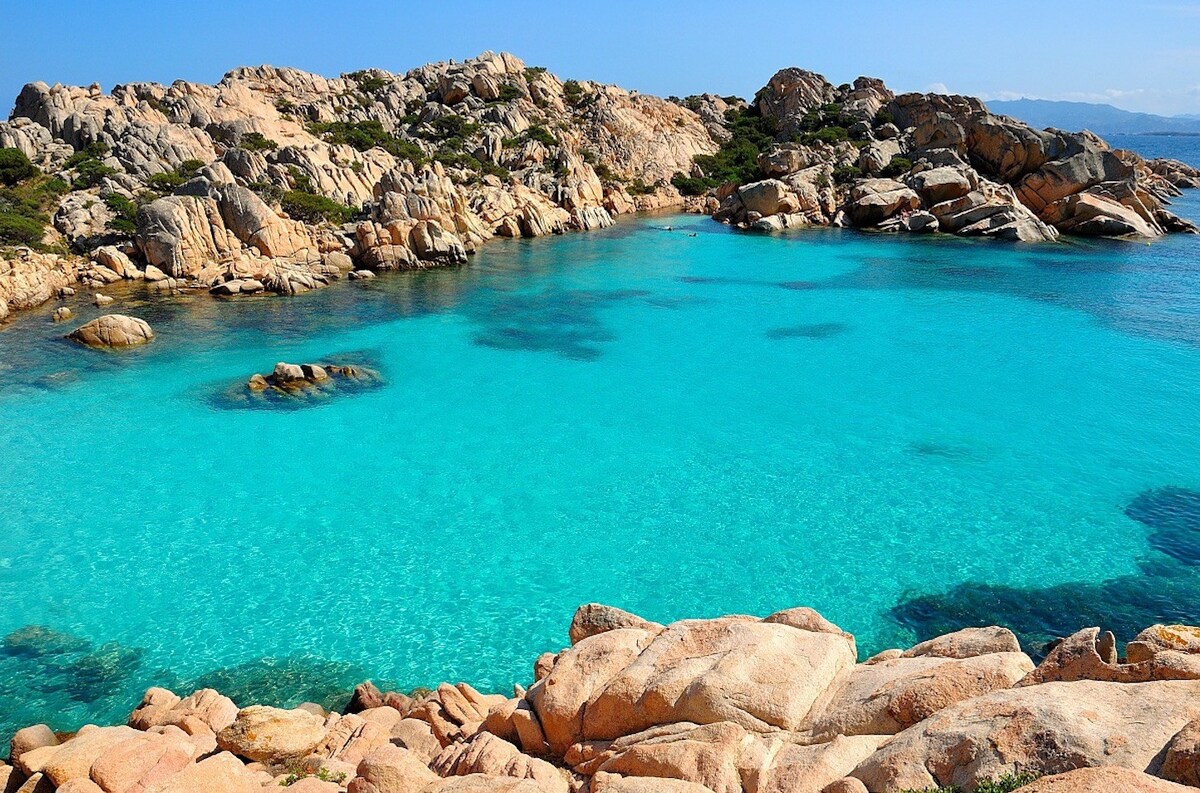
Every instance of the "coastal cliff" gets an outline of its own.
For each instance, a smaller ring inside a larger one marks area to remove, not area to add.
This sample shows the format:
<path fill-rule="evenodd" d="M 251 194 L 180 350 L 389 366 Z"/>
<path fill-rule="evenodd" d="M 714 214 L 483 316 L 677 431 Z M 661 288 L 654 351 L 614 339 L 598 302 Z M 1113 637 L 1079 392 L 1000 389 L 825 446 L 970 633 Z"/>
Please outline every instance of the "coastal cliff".
<path fill-rule="evenodd" d="M 10 765 L 0 765 L 0 789 L 14 791 L 188 793 L 293 789 L 307 793 L 635 793 L 894 793 L 919 790 L 1183 792 L 1200 782 L 1200 628 L 1156 625 L 1141 632 L 1118 659 L 1114 635 L 1088 628 L 1060 641 L 1037 666 L 1003 627 L 969 628 L 859 661 L 855 638 L 808 608 L 792 608 L 761 619 L 741 615 L 660 625 L 615 608 L 590 603 L 577 610 L 569 630 L 570 647 L 535 659 L 531 686 L 516 686 L 512 696 L 483 694 L 464 683 L 404 694 L 361 683 L 341 714 L 310 703 L 292 709 L 234 701 L 211 688 L 179 695 L 162 688 L 149 689 L 124 726 L 88 726 L 67 735 L 38 724 L 18 731 L 10 743 Z"/>
<path fill-rule="evenodd" d="M 533 237 L 609 226 L 617 214 L 680 206 L 747 229 L 773 231 L 813 224 L 1046 241 L 1067 234 L 1147 238 L 1195 228 L 1165 209 L 1170 196 L 1200 183 L 1200 171 L 1167 159 L 1149 162 L 1087 133 L 1044 132 L 988 111 L 978 99 L 930 94 L 894 95 L 879 79 L 863 78 L 839 87 L 803 69 L 782 69 L 750 102 L 710 95 L 664 99 L 588 81 L 564 80 L 507 54 L 486 53 L 469 61 L 430 64 L 401 75 L 370 69 L 331 79 L 283 67 L 236 68 L 215 85 L 133 83 L 113 88 L 26 85 L 8 122 L 0 122 L 0 174 L 7 186 L 0 201 L 0 318 L 82 288 L 138 279 L 157 291 L 206 290 L 228 297 L 247 291 L 292 294 L 323 286 L 349 272 L 459 265 L 491 237 Z"/>

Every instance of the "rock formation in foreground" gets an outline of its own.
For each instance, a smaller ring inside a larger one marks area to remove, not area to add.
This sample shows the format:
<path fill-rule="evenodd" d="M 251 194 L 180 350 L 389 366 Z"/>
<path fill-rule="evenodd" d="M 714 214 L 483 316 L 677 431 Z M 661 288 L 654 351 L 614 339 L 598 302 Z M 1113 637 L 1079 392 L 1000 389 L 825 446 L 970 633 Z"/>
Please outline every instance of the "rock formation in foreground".
<path fill-rule="evenodd" d="M 0 133 L 0 317 L 85 287 L 132 281 L 154 290 L 200 289 L 224 297 L 263 293 L 292 294 L 323 286 L 348 273 L 458 265 L 491 237 L 530 237 L 609 226 L 616 214 L 674 206 L 706 212 L 740 227 L 771 231 L 809 224 L 833 224 L 927 233 L 937 231 L 1020 240 L 1052 240 L 1060 233 L 1148 238 L 1193 228 L 1164 208 L 1171 194 L 1200 183 L 1200 172 L 1174 161 L 1146 161 L 1086 133 L 1040 132 L 1010 118 L 990 114 L 979 100 L 959 96 L 895 94 L 871 77 L 838 88 L 814 73 L 785 68 L 751 102 L 709 95 L 667 100 L 588 81 L 564 80 L 507 54 L 485 53 L 468 61 L 429 64 L 402 75 L 371 69 L 330 79 L 298 70 L 265 66 L 232 70 L 217 85 L 133 83 L 114 88 L 26 85 Z"/>
<path fill-rule="evenodd" d="M 409 696 L 361 684 L 342 715 L 306 704 L 292 710 L 234 702 L 209 688 L 181 697 L 164 689 L 149 689 L 124 726 L 87 726 L 73 734 L 56 734 L 43 724 L 22 729 L 12 738 L 10 766 L 0 766 L 0 790 L 81 793 L 203 793 L 291 789 L 308 793 L 814 793 L 882 793 L 950 787 L 967 791 L 997 780 L 1006 791 L 1027 782 L 1029 792 L 1183 791 L 1200 784 L 1200 628 L 1158 625 L 1144 630 L 1118 659 L 1114 636 L 1086 629 L 1060 642 L 1036 668 L 1009 630 L 999 627 L 969 628 L 858 662 L 854 638 L 808 608 L 789 609 L 760 619 L 743 615 L 659 625 L 614 608 L 592 604 L 579 608 L 569 630 L 571 646 L 535 660 L 532 685 L 508 695 L 484 695 L 462 682 Z"/>

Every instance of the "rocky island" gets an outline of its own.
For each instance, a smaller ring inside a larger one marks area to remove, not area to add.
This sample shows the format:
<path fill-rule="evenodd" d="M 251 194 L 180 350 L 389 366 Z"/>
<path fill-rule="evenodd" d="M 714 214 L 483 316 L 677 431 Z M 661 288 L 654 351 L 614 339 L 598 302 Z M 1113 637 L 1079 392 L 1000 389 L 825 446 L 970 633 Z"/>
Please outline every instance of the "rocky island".
<path fill-rule="evenodd" d="M 10 765 L 0 766 L 0 785 L 5 791 L 88 793 L 207 793 L 289 789 L 314 793 L 893 793 L 901 791 L 1182 792 L 1200 785 L 1200 628 L 1156 625 L 1141 632 L 1118 659 L 1115 636 L 1091 627 L 1060 641 L 1036 667 L 1010 630 L 996 626 L 965 629 L 859 661 L 855 639 L 810 608 L 793 608 L 762 618 L 735 616 L 657 624 L 610 606 L 588 603 L 577 610 L 569 630 L 570 647 L 535 659 L 530 686 L 516 685 L 512 694 L 482 694 L 465 682 L 407 694 L 381 691 L 369 682 L 359 685 L 340 714 L 308 702 L 293 709 L 233 701 L 212 688 L 179 695 L 163 688 L 150 688 L 122 726 L 86 726 L 73 734 L 57 734 L 44 724 L 21 729 L 10 742 Z"/>
<path fill-rule="evenodd" d="M 975 98 L 934 94 L 895 94 L 879 80 L 865 77 L 837 87 L 816 73 L 790 67 L 775 74 L 751 101 L 708 95 L 663 99 L 589 81 L 564 80 L 508 54 L 485 53 L 471 60 L 429 64 L 402 75 L 371 69 L 334 78 L 269 66 L 235 69 L 215 85 L 134 83 L 103 89 L 31 83 L 20 93 L 9 121 L 0 123 L 0 169 L 5 185 L 0 212 L 0 317 L 82 289 L 133 280 L 152 290 L 200 290 L 227 297 L 260 293 L 292 294 L 320 287 L 348 273 L 458 265 L 492 237 L 530 237 L 608 227 L 615 216 L 640 210 L 685 208 L 743 228 L 769 232 L 813 224 L 1049 242 L 1060 234 L 1144 238 L 1197 229 L 1166 209 L 1171 195 L 1200 184 L 1200 172 L 1174 160 L 1147 160 L 1086 133 L 1041 130 L 990 112 Z"/>

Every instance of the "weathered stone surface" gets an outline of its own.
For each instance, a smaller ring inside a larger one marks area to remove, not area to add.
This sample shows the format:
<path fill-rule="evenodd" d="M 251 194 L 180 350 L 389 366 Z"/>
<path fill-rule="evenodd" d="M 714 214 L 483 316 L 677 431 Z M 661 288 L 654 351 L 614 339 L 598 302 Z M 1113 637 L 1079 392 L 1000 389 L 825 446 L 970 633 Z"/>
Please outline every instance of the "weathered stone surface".
<path fill-rule="evenodd" d="M 1029 686 L 1052 681 L 1094 680 L 1129 683 L 1163 680 L 1200 680 L 1200 656 L 1171 650 L 1161 650 L 1144 661 L 1137 663 L 1118 663 L 1115 637 L 1109 632 L 1102 633 L 1098 627 L 1079 631 L 1061 642 L 1034 671 L 1021 681 L 1020 685 Z"/>
<path fill-rule="evenodd" d="M 817 699 L 854 661 L 854 644 L 839 634 L 804 630 L 780 623 L 768 623 L 746 617 L 730 617 L 713 620 L 688 620 L 673 624 L 657 634 L 631 628 L 614 630 L 583 640 L 559 656 L 549 674 L 530 689 L 528 696 L 553 751 L 559 755 L 578 740 L 612 739 L 660 724 L 687 721 L 704 724 L 727 720 L 753 730 L 797 729 Z"/>
<path fill-rule="evenodd" d="M 57 787 L 74 778 L 88 778 L 93 763 L 114 747 L 129 738 L 139 736 L 136 731 L 124 726 L 104 727 L 89 725 L 78 731 L 72 739 L 61 744 L 44 746 L 26 751 L 13 761 L 16 767 L 28 776 L 40 772 Z"/>
<path fill-rule="evenodd" d="M 576 769 L 584 773 L 618 774 L 627 777 L 658 777 L 696 783 L 718 793 L 741 793 L 744 789 L 764 793 L 819 793 L 826 785 L 844 776 L 877 748 L 884 738 L 880 736 L 842 737 L 822 744 L 804 745 L 791 741 L 789 734 L 756 735 L 729 721 L 705 725 L 679 723 L 657 727 L 621 738 Z"/>
<path fill-rule="evenodd" d="M 48 725 L 39 724 L 27 727 L 17 731 L 10 740 L 9 753 L 9 761 L 16 763 L 23 754 L 28 751 L 45 747 L 57 746 L 60 742 L 58 738 Z"/>
<path fill-rule="evenodd" d="M 875 734 L 895 734 L 951 705 L 994 690 L 1010 688 L 1033 669 L 1033 662 L 1023 653 L 992 653 L 960 659 L 951 659 L 928 656 L 894 659 L 856 666 L 843 686 L 814 718 L 812 730 L 819 736 Z"/>
<path fill-rule="evenodd" d="M 139 318 L 116 314 L 110 314 L 98 318 L 87 323 L 68 334 L 68 338 L 85 345 L 93 347 L 125 347 L 143 344 L 154 340 L 154 334 L 148 323 Z"/>
<path fill-rule="evenodd" d="M 1193 787 L 1200 787 L 1200 720 L 1187 723 L 1173 738 L 1167 746 L 1158 775 L 1165 779 Z"/>
<path fill-rule="evenodd" d="M 1187 793 L 1195 788 L 1182 786 L 1133 769 L 1116 766 L 1084 768 L 1041 778 L 1021 788 L 1022 793 Z"/>
<path fill-rule="evenodd" d="M 574 645 L 586 638 L 608 631 L 623 628 L 636 628 L 652 632 L 659 630 L 664 627 L 657 623 L 649 622 L 634 614 L 614 607 L 596 603 L 580 605 L 573 616 L 569 631 L 570 643 Z"/>
<path fill-rule="evenodd" d="M 130 714 L 128 725 L 143 730 L 166 725 L 178 726 L 191 734 L 197 726 L 202 725 L 215 734 L 232 724 L 238 713 L 238 708 L 231 700 L 212 689 L 201 689 L 181 699 L 167 689 L 152 688 L 147 690 L 140 705 Z"/>
<path fill-rule="evenodd" d="M 277 762 L 302 756 L 312 751 L 326 735 L 324 720 L 307 711 L 297 709 L 289 710 L 265 706 L 252 706 L 239 710 L 235 721 L 217 734 L 217 744 L 221 749 L 250 760 L 264 762 Z"/>
<path fill-rule="evenodd" d="M 846 205 L 846 213 L 855 225 L 865 227 L 873 226 L 901 212 L 920 209 L 921 201 L 917 193 L 903 184 L 891 179 L 869 179 L 857 182 L 850 192 L 850 197 Z"/>
<path fill-rule="evenodd" d="M 187 766 L 179 772 L 158 783 L 148 786 L 143 793 L 262 793 L 262 781 L 257 775 L 250 771 L 233 755 L 227 752 L 222 752 Z"/>
<path fill-rule="evenodd" d="M 897 735 L 850 774 L 863 781 L 872 793 L 944 785 L 972 786 L 980 780 L 995 778 L 1015 768 L 1042 774 L 1055 774 L 1086 766 L 1111 765 L 1153 770 L 1159 765 L 1161 753 L 1173 736 L 1200 714 L 1200 681 L 1178 681 L 1129 684 L 1081 681 L 1068 683 L 1051 683 L 992 692 L 951 706 Z"/>
<path fill-rule="evenodd" d="M 903 657 L 908 658 L 926 656 L 949 658 L 967 658 L 994 653 L 1021 653 L 1020 643 L 1013 632 L 1006 628 L 995 626 L 989 627 L 967 628 L 922 642 L 903 652 Z"/>
<path fill-rule="evenodd" d="M 348 782 L 348 793 L 416 793 L 437 782 L 440 777 L 427 767 L 426 762 L 406 749 L 388 744 L 376 749 L 359 763 L 356 777 Z"/>
<path fill-rule="evenodd" d="M 453 744 L 445 748 L 431 763 L 431 768 L 443 777 L 476 774 L 534 780 L 544 793 L 567 793 L 569 788 L 567 777 L 563 772 L 546 761 L 523 754 L 516 746 L 487 732 L 481 732 L 463 743 Z"/>
<path fill-rule="evenodd" d="M 1127 659 L 1131 664 L 1148 660 L 1161 651 L 1173 651 L 1188 654 L 1200 654 L 1200 628 L 1183 625 L 1164 625 L 1158 624 L 1142 630 L 1126 647 Z"/>

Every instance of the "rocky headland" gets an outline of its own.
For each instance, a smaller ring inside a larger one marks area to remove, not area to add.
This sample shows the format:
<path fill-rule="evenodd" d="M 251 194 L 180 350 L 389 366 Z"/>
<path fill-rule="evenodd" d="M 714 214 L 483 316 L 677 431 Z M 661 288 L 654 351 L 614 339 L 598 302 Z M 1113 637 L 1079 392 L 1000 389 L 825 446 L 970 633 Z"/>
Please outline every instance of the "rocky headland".
<path fill-rule="evenodd" d="M 1146 161 L 1133 152 L 1112 149 L 1094 134 L 1035 130 L 962 95 L 895 94 L 876 78 L 835 86 L 819 75 L 792 67 L 776 73 L 752 101 L 709 95 L 663 99 L 589 81 L 565 80 L 507 54 L 486 53 L 470 60 L 426 65 L 402 75 L 368 69 L 332 79 L 283 67 L 236 68 L 215 85 L 134 83 L 112 88 L 26 85 L 0 135 L 0 316 L 83 290 L 130 280 L 149 290 L 208 292 L 229 299 L 248 294 L 293 294 L 381 270 L 460 265 L 492 237 L 532 237 L 609 226 L 615 216 L 640 210 L 683 207 L 747 229 L 777 231 L 809 224 L 921 233 L 938 232 L 1046 242 L 1061 234 L 1143 238 L 1196 229 L 1166 209 L 1171 195 L 1200 184 L 1200 171 L 1170 160 Z"/>
<path fill-rule="evenodd" d="M 0 765 L 0 790 L 87 793 L 209 793 L 289 788 L 310 793 L 650 793 L 895 793 L 899 791 L 1170 792 L 1200 785 L 1200 628 L 1152 625 L 1129 642 L 1120 658 L 1114 635 L 1089 628 L 1058 642 L 1037 665 L 1003 626 L 969 628 L 859 661 L 855 638 L 808 608 L 793 608 L 762 618 L 735 616 L 657 624 L 612 607 L 589 603 L 575 612 L 567 648 L 535 659 L 530 686 L 515 685 L 512 695 L 483 694 L 464 683 L 404 694 L 361 683 L 341 714 L 310 703 L 291 709 L 233 701 L 212 688 L 180 695 L 152 687 L 122 726 L 86 726 L 73 733 L 56 733 L 47 725 L 28 726 L 12 737 L 9 765 Z"/>

